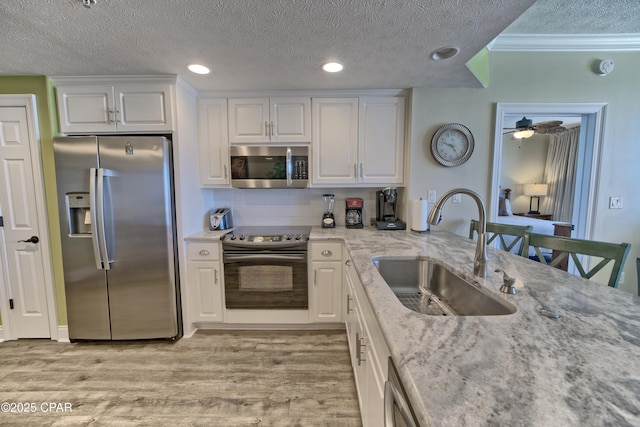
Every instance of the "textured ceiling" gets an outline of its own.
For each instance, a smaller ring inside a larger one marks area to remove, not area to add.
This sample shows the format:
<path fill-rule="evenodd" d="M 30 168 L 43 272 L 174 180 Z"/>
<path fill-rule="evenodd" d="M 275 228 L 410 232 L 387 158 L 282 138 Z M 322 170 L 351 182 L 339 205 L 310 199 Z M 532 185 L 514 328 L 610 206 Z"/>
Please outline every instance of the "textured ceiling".
<path fill-rule="evenodd" d="M 636 0 L 577 0 L 569 1 L 547 0 L 538 0 L 534 5 L 504 31 L 505 34 L 557 34 L 561 35 L 570 34 L 640 34 L 640 1 Z"/>
<path fill-rule="evenodd" d="M 179 74 L 199 90 L 348 89 L 430 87 L 481 87 L 464 64 L 506 28 L 532 4 L 534 0 L 206 0 L 197 1 L 155 0 L 151 1 L 99 0 L 90 9 L 83 7 L 82 0 L 0 0 L 0 75 L 104 75 Z M 534 19 L 536 15 L 524 22 L 515 22 L 510 30 L 518 33 L 539 31 L 550 19 Z M 460 47 L 460 54 L 449 60 L 436 62 L 428 58 L 431 51 L 446 46 Z M 638 26 L 638 1 L 612 1 L 627 4 L 635 19 L 619 21 L 621 31 Z M 213 69 L 209 76 L 193 76 L 184 69 L 191 62 L 203 63 Z M 326 74 L 320 67 L 327 60 L 338 60 L 346 65 L 342 73 Z M 538 0 L 544 12 L 564 16 L 558 5 L 566 2 Z M 611 9 L 611 0 L 574 0 L 578 3 L 597 4 L 602 14 Z M 558 26 L 566 30 L 571 26 L 561 21 Z"/>

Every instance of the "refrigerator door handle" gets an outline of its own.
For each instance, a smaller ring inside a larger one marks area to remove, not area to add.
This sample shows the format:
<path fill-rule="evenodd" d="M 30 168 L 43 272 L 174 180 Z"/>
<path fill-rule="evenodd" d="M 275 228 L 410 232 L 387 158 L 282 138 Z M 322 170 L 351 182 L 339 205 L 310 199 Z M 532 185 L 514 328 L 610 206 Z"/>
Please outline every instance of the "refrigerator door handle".
<path fill-rule="evenodd" d="M 91 229 L 92 243 L 97 270 L 102 270 L 102 261 L 99 247 L 98 238 L 97 221 L 96 198 L 96 178 L 97 168 L 90 168 L 90 174 L 89 178 L 90 182 L 90 202 L 91 222 L 92 220 Z"/>
<path fill-rule="evenodd" d="M 98 221 L 97 225 L 99 236 L 100 248 L 100 252 L 102 255 L 102 265 L 104 270 L 109 270 L 110 268 L 109 258 L 107 248 L 105 228 L 104 211 L 104 179 L 105 173 L 103 168 L 98 168 L 97 171 L 96 202 L 97 214 L 96 214 Z"/>

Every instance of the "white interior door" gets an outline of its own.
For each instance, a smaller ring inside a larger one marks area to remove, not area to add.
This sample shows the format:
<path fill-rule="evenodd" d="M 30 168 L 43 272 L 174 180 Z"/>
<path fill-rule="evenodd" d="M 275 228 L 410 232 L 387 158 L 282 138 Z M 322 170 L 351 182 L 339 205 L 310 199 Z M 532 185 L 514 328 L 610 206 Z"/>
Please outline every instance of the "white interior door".
<path fill-rule="evenodd" d="M 11 328 L 11 338 L 51 338 L 48 303 L 43 256 L 43 242 L 40 230 L 31 151 L 31 144 L 36 144 L 37 140 L 28 121 L 28 112 L 25 106 L 4 106 L 0 105 L 0 210 L 3 219 L 2 236 L 4 263 L 4 280 L 9 282 L 3 286 L 2 295 L 6 300 L 0 305 L 3 309 L 2 316 L 3 328 Z"/>

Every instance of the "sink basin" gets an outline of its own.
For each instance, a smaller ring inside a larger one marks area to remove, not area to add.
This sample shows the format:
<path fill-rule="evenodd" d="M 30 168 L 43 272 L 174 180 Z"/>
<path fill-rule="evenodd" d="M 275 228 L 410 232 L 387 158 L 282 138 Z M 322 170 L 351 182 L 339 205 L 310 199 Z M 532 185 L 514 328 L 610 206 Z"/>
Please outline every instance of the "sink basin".
<path fill-rule="evenodd" d="M 432 315 L 470 316 L 506 315 L 515 313 L 517 309 L 513 304 L 479 285 L 475 285 L 453 273 L 442 265 L 425 259 L 417 258 L 377 257 L 372 261 L 383 278 L 399 300 L 405 307 L 420 313 Z"/>

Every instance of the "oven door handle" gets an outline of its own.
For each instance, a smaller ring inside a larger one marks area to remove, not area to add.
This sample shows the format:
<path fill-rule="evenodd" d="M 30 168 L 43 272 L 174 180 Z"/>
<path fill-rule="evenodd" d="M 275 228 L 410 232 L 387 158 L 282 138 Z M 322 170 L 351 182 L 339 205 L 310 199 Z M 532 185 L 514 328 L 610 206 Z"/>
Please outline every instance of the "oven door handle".
<path fill-rule="evenodd" d="M 224 253 L 224 263 L 252 261 L 265 262 L 280 262 L 284 261 L 289 262 L 306 262 L 306 253 L 294 254 L 232 254 Z"/>

